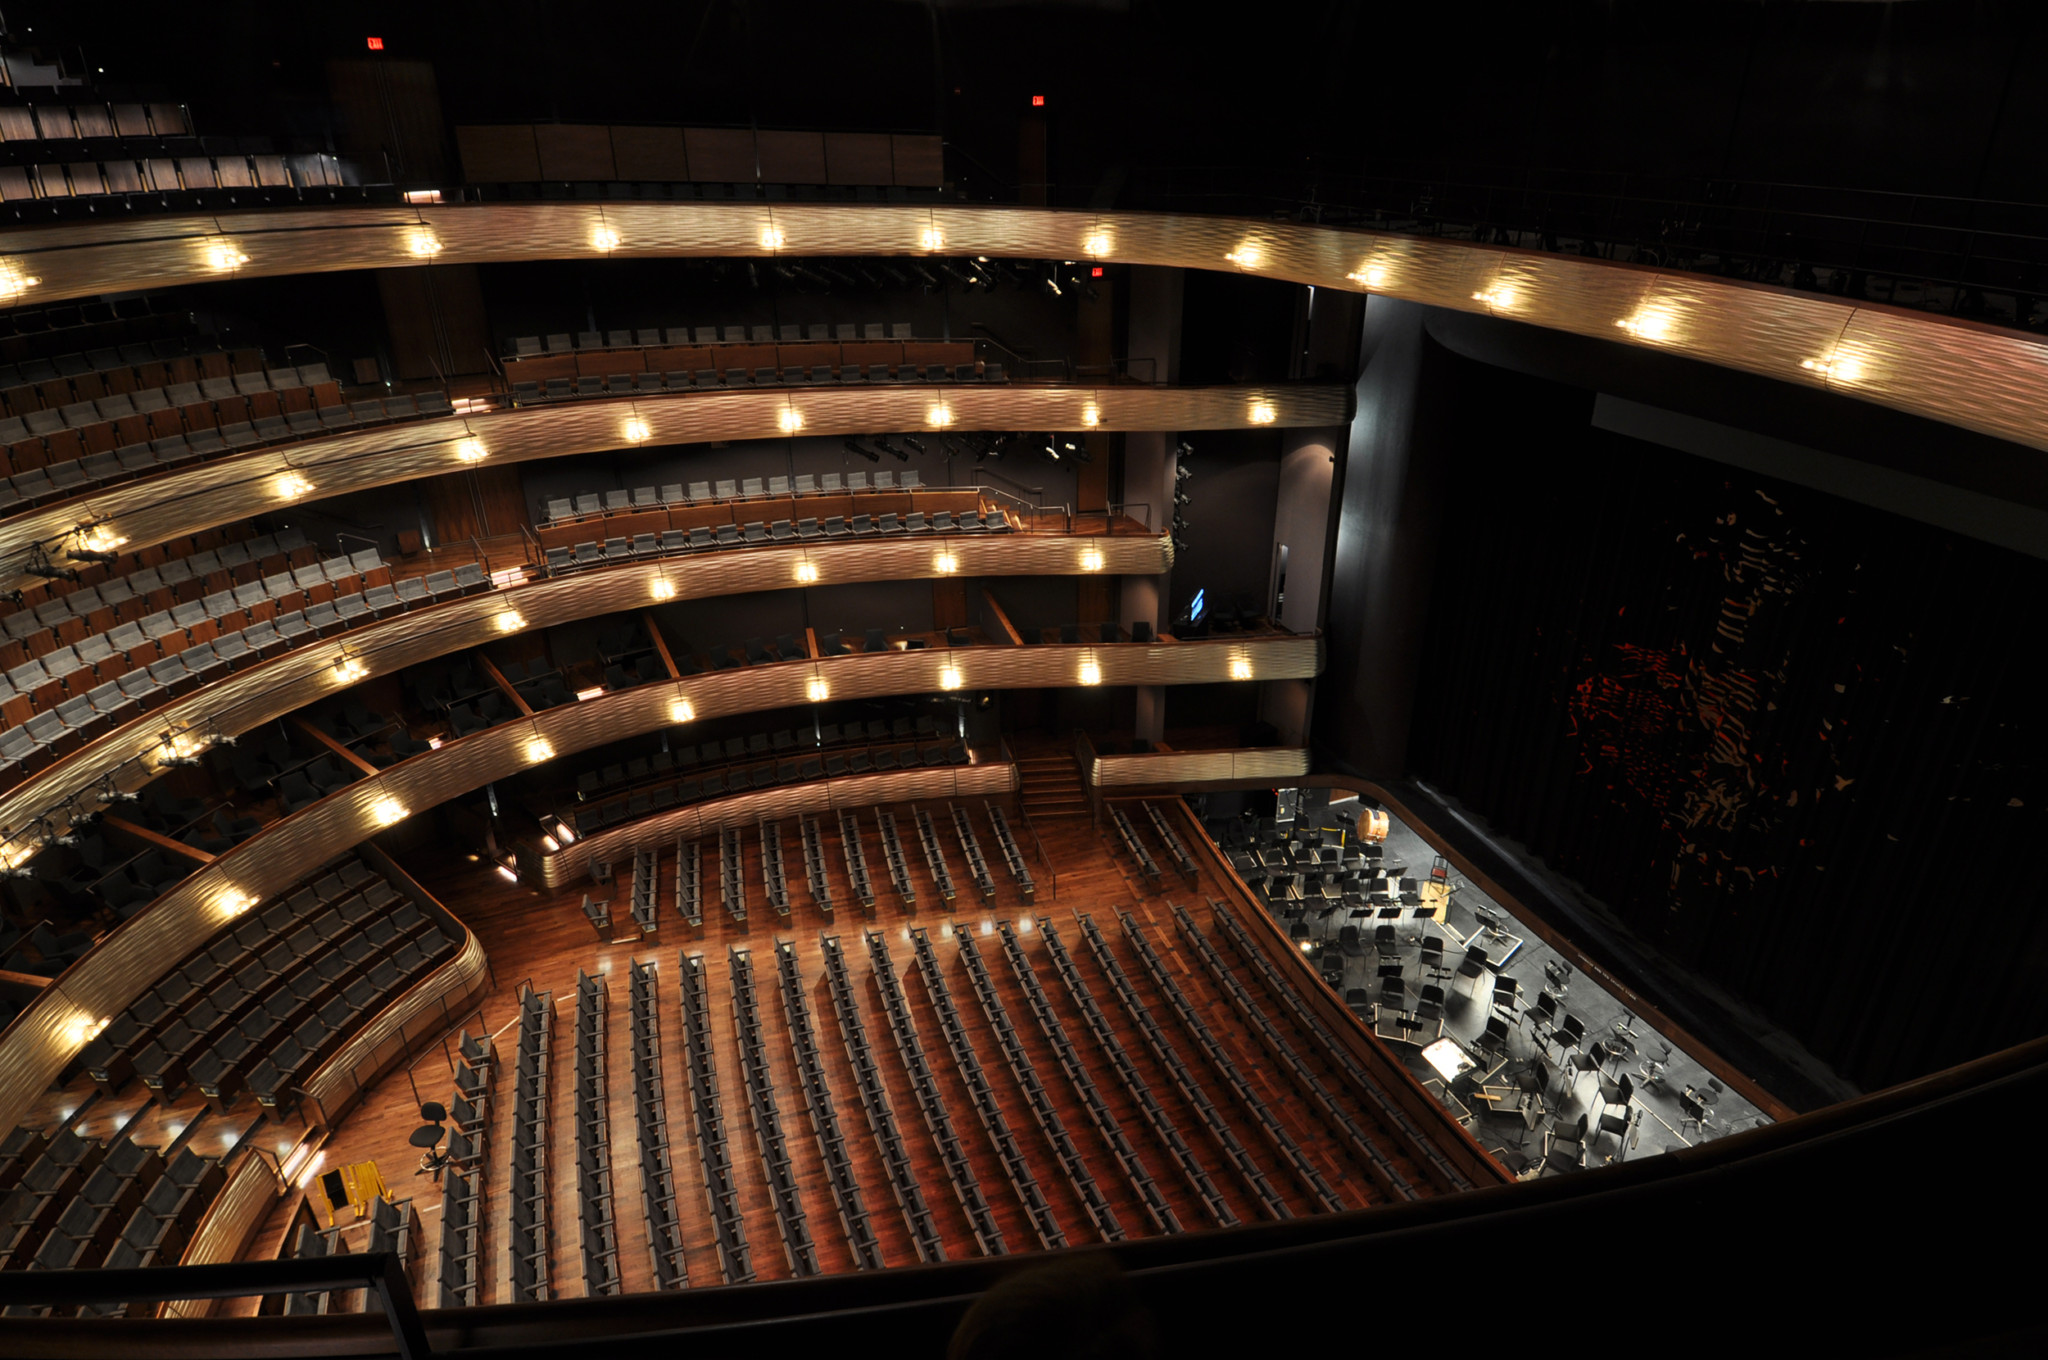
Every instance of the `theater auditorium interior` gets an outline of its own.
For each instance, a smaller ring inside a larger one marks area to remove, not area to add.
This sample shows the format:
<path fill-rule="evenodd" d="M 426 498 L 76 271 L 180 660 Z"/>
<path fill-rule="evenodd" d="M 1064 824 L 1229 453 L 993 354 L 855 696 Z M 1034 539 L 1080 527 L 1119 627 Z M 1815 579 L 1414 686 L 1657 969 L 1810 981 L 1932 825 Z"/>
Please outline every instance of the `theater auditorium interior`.
<path fill-rule="evenodd" d="M 2007 1143 L 2048 1109 L 2048 633 L 2048 14 L 2021 0 L 1567 0 L 1443 7 L 1327 3 L 1230 14 L 1155 0 L 230 5 L 213 12 L 31 0 L 0 23 L 0 1353 L 28 1356 L 828 1355 L 1077 1356 L 1600 1348 L 1973 1357 L 2048 1351 L 2031 1239 L 2048 1200 Z"/>

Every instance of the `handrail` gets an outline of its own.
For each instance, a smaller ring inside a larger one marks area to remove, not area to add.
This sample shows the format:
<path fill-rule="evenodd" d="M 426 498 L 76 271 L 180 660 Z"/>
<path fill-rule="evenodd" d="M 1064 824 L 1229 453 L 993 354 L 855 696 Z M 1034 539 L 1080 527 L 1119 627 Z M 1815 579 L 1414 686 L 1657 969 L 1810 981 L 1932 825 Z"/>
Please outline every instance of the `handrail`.
<path fill-rule="evenodd" d="M 232 1298 L 275 1293 L 314 1293 L 363 1287 L 373 1290 L 391 1327 L 400 1360 L 428 1360 L 433 1354 L 400 1256 L 392 1251 L 200 1265 L 0 1272 L 0 1307 L 21 1304 L 64 1306 L 113 1302 L 154 1302 Z"/>

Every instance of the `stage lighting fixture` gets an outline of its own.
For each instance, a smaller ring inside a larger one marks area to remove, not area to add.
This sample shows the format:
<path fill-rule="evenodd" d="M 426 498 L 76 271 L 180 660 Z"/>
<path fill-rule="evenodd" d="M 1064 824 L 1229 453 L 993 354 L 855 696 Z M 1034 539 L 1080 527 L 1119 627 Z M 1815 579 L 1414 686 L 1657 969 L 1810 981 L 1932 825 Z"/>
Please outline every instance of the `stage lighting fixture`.
<path fill-rule="evenodd" d="M 926 454 L 929 446 L 913 436 L 906 434 L 898 436 L 902 443 L 921 456 Z"/>
<path fill-rule="evenodd" d="M 876 463 L 880 462 L 880 455 L 850 439 L 843 441 L 843 447 L 846 451 Z"/>

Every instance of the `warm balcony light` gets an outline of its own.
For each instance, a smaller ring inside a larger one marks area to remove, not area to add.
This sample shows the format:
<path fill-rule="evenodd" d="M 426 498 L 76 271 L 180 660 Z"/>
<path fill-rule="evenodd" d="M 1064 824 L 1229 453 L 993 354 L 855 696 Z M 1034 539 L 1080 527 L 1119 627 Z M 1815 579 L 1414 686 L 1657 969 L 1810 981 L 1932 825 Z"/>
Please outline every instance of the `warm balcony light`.
<path fill-rule="evenodd" d="M 676 698 L 670 703 L 669 714 L 671 722 L 680 724 L 693 721 L 695 716 L 694 709 L 690 701 L 684 698 Z"/>
<path fill-rule="evenodd" d="M 1088 686 L 1100 685 L 1102 678 L 1101 668 L 1096 661 L 1091 659 L 1082 662 L 1079 668 L 1078 680 L 1081 685 Z"/>
<path fill-rule="evenodd" d="M 1251 661 L 1247 658 L 1242 656 L 1232 658 L 1229 663 L 1229 675 L 1232 680 L 1249 680 L 1253 678 L 1253 670 Z"/>
<path fill-rule="evenodd" d="M 38 285 L 41 281 L 40 277 L 26 274 L 13 264 L 0 266 L 0 299 L 17 297 L 32 287 Z"/>
<path fill-rule="evenodd" d="M 579 702 L 583 702 L 601 698 L 607 692 L 602 685 L 598 685 L 574 691 L 574 698 Z"/>
<path fill-rule="evenodd" d="M 959 564 L 956 555 L 949 551 L 942 551 L 933 558 L 933 567 L 936 572 L 943 575 L 955 574 L 958 570 Z"/>
<path fill-rule="evenodd" d="M 1514 307 L 1517 298 L 1516 292 L 1512 287 L 1496 286 L 1472 295 L 1473 299 L 1479 301 L 1494 309 L 1506 309 Z"/>
<path fill-rule="evenodd" d="M 516 883 L 519 879 L 516 869 L 507 864 L 500 864 L 495 867 L 498 875 L 507 881 Z"/>
<path fill-rule="evenodd" d="M 293 472 L 280 475 L 274 483 L 274 489 L 279 498 L 290 501 L 302 499 L 313 491 L 313 484 L 301 474 Z"/>
<path fill-rule="evenodd" d="M 1345 275 L 1348 280 L 1367 287 L 1377 287 L 1385 281 L 1386 270 L 1378 265 L 1363 264 L 1358 271 Z"/>
<path fill-rule="evenodd" d="M 953 414 L 949 406 L 942 403 L 931 406 L 926 413 L 926 421 L 929 426 L 936 428 L 943 428 L 951 425 L 953 418 Z"/>
<path fill-rule="evenodd" d="M 829 688 L 825 679 L 821 676 L 814 675 L 807 680 L 806 691 L 806 697 L 811 703 L 823 702 L 829 695 Z"/>
<path fill-rule="evenodd" d="M 1272 403 L 1265 401 L 1256 401 L 1251 406 L 1248 413 L 1250 421 L 1255 424 L 1273 424 L 1277 418 L 1277 412 Z"/>
<path fill-rule="evenodd" d="M 651 583 L 651 594 L 655 600 L 671 600 L 677 595 L 677 589 L 673 581 L 664 576 L 658 576 Z"/>
<path fill-rule="evenodd" d="M 88 1014 L 79 1014 L 66 1025 L 64 1032 L 74 1049 L 82 1048 L 110 1024 L 110 1018 L 94 1018 Z"/>
<path fill-rule="evenodd" d="M 410 253 L 416 257 L 431 258 L 443 250 L 444 246 L 432 232 L 422 229 L 412 233 L 408 242 Z"/>
<path fill-rule="evenodd" d="M 215 907 L 224 917 L 233 918 L 244 914 L 256 905 L 256 898 L 235 887 L 230 886 L 223 889 L 214 900 Z"/>
<path fill-rule="evenodd" d="M 1864 371 L 1862 362 L 1856 356 L 1837 353 L 1820 360 L 1805 360 L 1800 364 L 1802 368 L 1819 374 L 1831 381 L 1854 382 L 1862 376 Z"/>
<path fill-rule="evenodd" d="M 1090 234 L 1084 240 L 1082 248 L 1084 254 L 1093 257 L 1105 257 L 1111 252 L 1112 242 L 1108 232 L 1098 231 Z"/>
<path fill-rule="evenodd" d="M 392 826 L 405 819 L 409 814 L 408 810 L 394 797 L 386 795 L 374 800 L 368 811 L 372 820 L 381 826 Z"/>
<path fill-rule="evenodd" d="M 214 242 L 206 248 L 206 262 L 210 268 L 220 271 L 230 271 L 247 262 L 250 258 L 233 244 L 228 242 Z"/>
<path fill-rule="evenodd" d="M 592 242 L 595 248 L 603 252 L 609 252 L 617 248 L 621 243 L 621 237 L 618 231 L 608 226 L 599 226 L 593 231 Z"/>
<path fill-rule="evenodd" d="M 935 227 L 928 227 L 920 235 L 920 246 L 927 251 L 937 251 L 943 249 L 945 243 L 945 239 L 942 232 Z"/>
<path fill-rule="evenodd" d="M 1085 405 L 1081 413 L 1081 422 L 1084 427 L 1098 427 L 1101 422 L 1101 412 L 1099 406 L 1092 402 Z"/>
<path fill-rule="evenodd" d="M 336 661 L 334 667 L 338 683 L 345 685 L 353 684 L 368 677 L 368 667 L 360 658 L 344 657 Z"/>
<path fill-rule="evenodd" d="M 539 764 L 554 758 L 555 752 L 550 742 L 544 738 L 536 736 L 529 740 L 526 746 L 526 757 L 530 763 Z"/>
<path fill-rule="evenodd" d="M 763 228 L 760 234 L 760 242 L 763 248 L 773 251 L 781 249 L 784 245 L 786 240 L 785 234 L 778 228 L 771 226 Z"/>
<path fill-rule="evenodd" d="M 959 689 L 963 683 L 962 673 L 958 666 L 953 664 L 947 664 L 942 667 L 939 673 L 939 684 L 941 689 L 949 691 Z"/>
<path fill-rule="evenodd" d="M 800 430 L 804 427 L 804 419 L 801 413 L 793 408 L 786 408 L 779 413 L 779 427 L 785 433 L 793 433 Z"/>
<path fill-rule="evenodd" d="M 643 442 L 651 438 L 651 428 L 646 420 L 637 416 L 628 419 L 624 427 L 623 434 L 627 441 L 635 443 Z"/>
<path fill-rule="evenodd" d="M 1226 254 L 1225 258 L 1239 268 L 1246 270 L 1254 270 L 1260 267 L 1263 259 L 1263 251 L 1257 244 L 1248 241 L 1239 244 L 1234 251 Z"/>
<path fill-rule="evenodd" d="M 795 569 L 795 575 L 798 582 L 804 584 L 813 584 L 819 580 L 819 569 L 815 563 L 805 560 L 797 563 Z"/>
<path fill-rule="evenodd" d="M 1616 321 L 1617 327 L 1641 340 L 1653 342 L 1662 341 L 1670 337 L 1673 319 L 1669 312 L 1657 307 L 1640 311 L 1629 317 Z"/>
<path fill-rule="evenodd" d="M 110 526 L 103 524 L 92 527 L 83 537 L 82 545 L 86 551 L 98 553 L 111 553 L 129 540 L 124 536 L 116 535 Z"/>
<path fill-rule="evenodd" d="M 457 459 L 466 463 L 482 462 L 490 455 L 487 447 L 477 438 L 471 437 L 462 439 L 457 443 L 455 451 Z"/>
<path fill-rule="evenodd" d="M 515 610 L 508 609 L 500 612 L 494 617 L 494 624 L 497 630 L 504 633 L 510 633 L 518 631 L 526 626 L 526 621 L 522 615 Z"/>
<path fill-rule="evenodd" d="M 1097 572 L 1102 570 L 1105 564 L 1105 559 L 1101 549 L 1092 546 L 1081 549 L 1079 560 L 1081 570 L 1088 572 Z"/>

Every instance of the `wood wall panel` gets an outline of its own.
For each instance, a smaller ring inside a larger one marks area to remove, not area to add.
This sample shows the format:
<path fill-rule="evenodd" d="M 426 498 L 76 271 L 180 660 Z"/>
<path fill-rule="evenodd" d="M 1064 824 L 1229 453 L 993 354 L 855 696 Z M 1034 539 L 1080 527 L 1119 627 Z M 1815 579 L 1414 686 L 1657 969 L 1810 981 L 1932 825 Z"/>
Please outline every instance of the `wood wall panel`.
<path fill-rule="evenodd" d="M 287 274 L 464 260 L 478 263 L 587 255 L 599 218 L 622 235 L 621 255 L 767 255 L 762 233 L 773 227 L 786 254 L 918 254 L 927 231 L 940 231 L 948 252 L 1018 258 L 1101 258 L 1124 263 L 1241 271 L 1338 290 L 1366 291 L 1674 352 L 1783 381 L 1829 389 L 2037 448 L 2048 448 L 2048 345 L 2009 330 L 1885 306 L 1578 257 L 1299 223 L 1208 217 L 944 205 L 645 202 L 543 202 L 268 210 L 14 228 L 0 233 L 0 272 L 40 280 L 19 293 L 23 303 L 196 282 L 218 275 L 206 265 L 207 246 L 225 233 L 248 258 L 241 275 Z M 441 245 L 438 254 L 414 254 L 413 239 L 424 229 Z"/>
<path fill-rule="evenodd" d="M 153 777 L 164 733 L 195 729 L 233 736 L 303 707 L 342 686 L 335 668 L 344 658 L 362 663 L 366 679 L 394 673 L 424 660 L 506 638 L 497 618 L 509 609 L 523 619 L 521 633 L 652 604 L 654 582 L 665 579 L 677 601 L 794 588 L 798 562 L 816 568 L 816 586 L 904 579 L 939 579 L 932 544 L 901 539 L 798 547 L 777 545 L 589 571 L 474 595 L 397 615 L 289 652 L 231 675 L 124 725 L 0 796 L 0 830 L 23 827 L 46 815 L 64 821 L 59 805 L 105 778 L 132 788 Z M 1103 554 L 1105 573 L 1151 574 L 1171 569 L 1172 545 L 1161 537 L 1014 534 L 960 538 L 947 544 L 963 574 L 974 576 L 1063 575 L 1079 571 L 1079 556 L 1090 547 Z M 925 651 L 934 670 L 946 651 Z"/>
<path fill-rule="evenodd" d="M 877 429 L 921 429 L 932 405 L 944 401 L 958 430 L 1080 429 L 1084 408 L 1095 406 L 1106 429 L 1199 430 L 1247 427 L 1253 407 L 1270 404 L 1281 427 L 1331 425 L 1348 419 L 1350 389 L 1334 386 L 1189 388 L 1045 386 L 891 387 L 745 390 L 599 399 L 423 420 L 277 446 L 99 490 L 0 521 L 0 587 L 17 587 L 33 580 L 23 570 L 31 545 L 56 541 L 82 523 L 102 524 L 134 548 L 232 521 L 279 505 L 277 485 L 286 472 L 305 478 L 318 498 L 441 474 L 463 466 L 454 453 L 460 441 L 473 437 L 484 442 L 493 465 L 628 447 L 628 421 L 643 421 L 652 446 L 779 437 L 783 411 L 797 409 L 809 434 L 856 434 Z"/>
<path fill-rule="evenodd" d="M 1088 771 L 1089 783 L 1099 787 L 1176 784 L 1237 780 L 1279 780 L 1307 776 L 1310 766 L 1309 752 L 1304 748 L 1259 748 L 1253 749 L 1157 752 L 1131 755 L 1095 756 Z"/>
<path fill-rule="evenodd" d="M 871 773 L 763 789 L 664 812 L 586 838 L 561 851 L 541 856 L 543 884 L 557 890 L 584 876 L 591 862 L 620 864 L 641 849 L 671 850 L 677 839 L 710 835 L 727 826 L 753 827 L 762 817 L 784 818 L 917 800 L 989 797 L 1014 792 L 1020 786 L 1016 765 L 1007 761 Z M 801 881 L 801 849 L 791 881 Z"/>
<path fill-rule="evenodd" d="M 207 864 L 105 937 L 60 976 L 0 1035 L 0 1127 L 14 1127 L 34 1097 L 52 1082 L 91 1036 L 79 1023 L 115 1015 L 221 923 L 235 897 L 263 900 L 299 881 L 306 870 L 373 836 L 392 820 L 439 805 L 517 772 L 528 764 L 528 742 L 539 734 L 559 757 L 673 725 L 672 703 L 687 699 L 697 720 L 810 703 L 810 681 L 822 678 L 833 701 L 939 690 L 938 671 L 947 662 L 960 668 L 964 689 L 1056 688 L 1074 685 L 1089 664 L 1106 685 L 1217 683 L 1228 679 L 1232 660 L 1250 654 L 1266 678 L 1311 678 L 1323 664 L 1320 636 L 1276 635 L 1263 638 L 1147 644 L 1062 644 L 875 653 L 771 664 L 647 685 L 556 708 L 460 738 L 356 782 L 267 827 Z"/>

